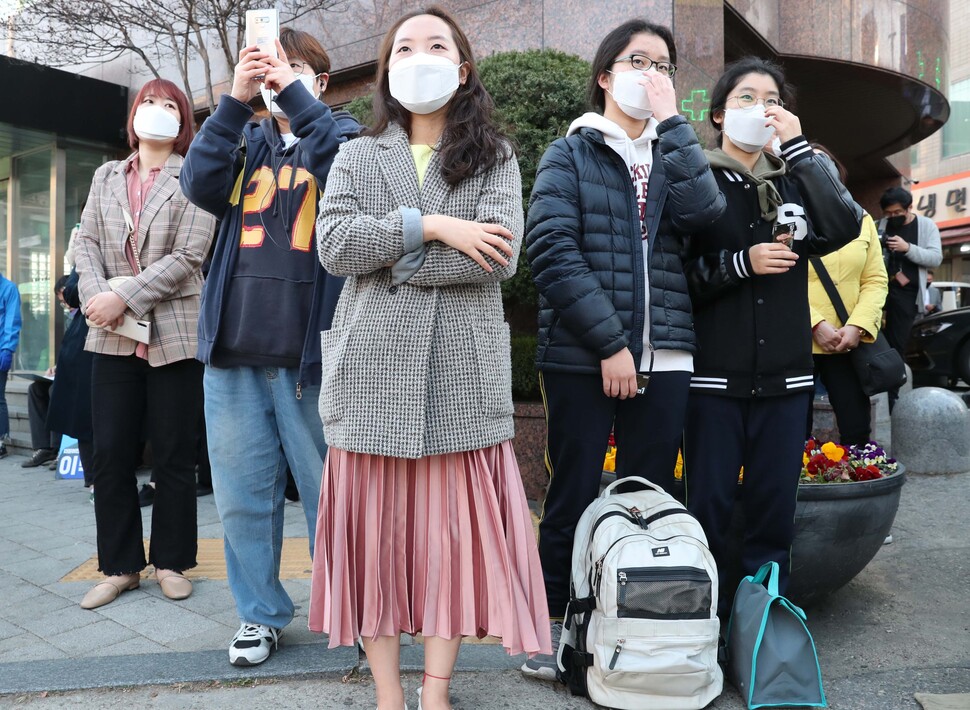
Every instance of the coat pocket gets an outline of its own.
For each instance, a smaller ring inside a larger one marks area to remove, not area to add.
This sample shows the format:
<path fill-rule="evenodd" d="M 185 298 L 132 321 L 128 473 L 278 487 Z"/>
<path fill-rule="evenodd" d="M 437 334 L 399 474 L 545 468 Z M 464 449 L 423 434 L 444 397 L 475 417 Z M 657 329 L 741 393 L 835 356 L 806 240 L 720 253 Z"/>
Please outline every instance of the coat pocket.
<path fill-rule="evenodd" d="M 349 334 L 349 328 L 334 328 L 321 333 L 322 376 L 319 409 L 321 420 L 325 423 L 339 421 L 344 416 L 348 385 L 346 376 L 347 366 L 345 359 Z"/>
<path fill-rule="evenodd" d="M 511 361 L 510 334 L 508 325 L 502 320 L 473 324 L 473 334 L 477 363 L 475 364 L 478 375 L 481 410 L 484 418 L 496 418 L 510 416 L 514 413 L 511 392 Z"/>

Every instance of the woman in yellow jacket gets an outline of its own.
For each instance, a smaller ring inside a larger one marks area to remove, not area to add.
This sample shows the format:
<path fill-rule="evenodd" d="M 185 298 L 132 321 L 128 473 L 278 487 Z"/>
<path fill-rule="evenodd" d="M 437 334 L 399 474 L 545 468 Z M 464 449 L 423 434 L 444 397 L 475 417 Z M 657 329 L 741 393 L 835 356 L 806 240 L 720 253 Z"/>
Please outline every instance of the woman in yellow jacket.
<path fill-rule="evenodd" d="M 809 292 L 815 369 L 828 392 L 841 436 L 841 443 L 864 445 L 869 441 L 871 426 L 870 399 L 863 391 L 847 353 L 861 342 L 873 342 L 879 330 L 888 288 L 888 280 L 876 227 L 870 215 L 864 214 L 860 236 L 837 251 L 822 257 L 822 262 L 836 286 L 849 316 L 847 324 L 841 322 L 813 266 L 809 266 Z M 844 168 L 835 160 L 844 183 Z M 815 146 L 817 150 L 831 156 L 826 149 Z"/>
<path fill-rule="evenodd" d="M 863 391 L 847 353 L 861 342 L 874 342 L 881 325 L 883 309 L 888 291 L 888 278 L 878 233 L 872 217 L 864 213 L 860 236 L 837 251 L 822 257 L 822 263 L 836 286 L 849 317 L 847 323 L 842 323 L 813 265 L 809 264 L 808 283 L 815 369 L 829 395 L 840 433 L 841 443 L 864 445 L 870 440 L 871 424 L 870 399 Z M 826 154 L 833 162 L 844 185 L 847 177 L 846 170 L 830 151 L 820 144 L 812 143 L 815 152 Z M 811 427 L 811 410 L 809 416 L 809 431 Z"/>

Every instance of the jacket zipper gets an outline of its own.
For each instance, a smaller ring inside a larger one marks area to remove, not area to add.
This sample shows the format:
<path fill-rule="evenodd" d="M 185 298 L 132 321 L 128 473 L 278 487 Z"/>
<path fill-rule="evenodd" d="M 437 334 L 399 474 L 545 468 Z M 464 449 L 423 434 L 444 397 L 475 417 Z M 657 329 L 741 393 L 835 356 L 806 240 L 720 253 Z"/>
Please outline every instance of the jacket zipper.
<path fill-rule="evenodd" d="M 644 295 L 640 301 L 642 317 L 642 321 L 639 334 L 639 341 L 634 337 L 630 345 L 631 354 L 635 348 L 639 355 L 634 353 L 638 371 L 643 352 L 643 335 L 644 329 L 649 327 L 649 294 L 645 292 L 644 275 L 649 266 L 643 259 L 641 242 L 642 236 L 638 233 L 636 246 L 631 253 L 633 260 L 635 282 L 634 287 L 634 297 L 638 291 Z M 632 207 L 631 211 L 632 223 L 640 226 L 639 212 L 635 188 L 629 176 L 629 168 L 618 154 L 604 142 L 598 142 L 602 149 L 607 151 L 613 163 L 626 178 L 627 191 L 628 198 L 632 197 Z M 634 299 L 633 324 L 631 335 L 635 336 L 637 329 L 637 312 L 636 299 Z M 638 272 L 636 264 L 641 264 L 638 278 L 636 278 Z M 652 343 L 652 337 L 648 341 Z"/>

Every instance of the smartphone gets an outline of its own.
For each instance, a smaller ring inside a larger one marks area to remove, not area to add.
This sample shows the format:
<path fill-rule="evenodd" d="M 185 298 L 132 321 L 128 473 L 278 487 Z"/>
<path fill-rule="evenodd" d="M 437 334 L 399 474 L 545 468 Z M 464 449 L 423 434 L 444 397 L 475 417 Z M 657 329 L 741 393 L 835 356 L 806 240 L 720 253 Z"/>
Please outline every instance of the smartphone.
<path fill-rule="evenodd" d="M 646 373 L 638 373 L 636 376 L 636 381 L 637 389 L 636 394 L 640 395 L 644 394 L 648 385 L 650 379 L 650 375 Z"/>
<path fill-rule="evenodd" d="M 279 37 L 279 12 L 275 9 L 246 10 L 246 46 L 257 46 L 264 52 L 274 57 L 278 57 L 275 40 Z"/>
<path fill-rule="evenodd" d="M 783 244 L 791 250 L 795 234 L 797 228 L 795 223 L 778 223 L 774 226 L 773 235 L 776 241 Z"/>

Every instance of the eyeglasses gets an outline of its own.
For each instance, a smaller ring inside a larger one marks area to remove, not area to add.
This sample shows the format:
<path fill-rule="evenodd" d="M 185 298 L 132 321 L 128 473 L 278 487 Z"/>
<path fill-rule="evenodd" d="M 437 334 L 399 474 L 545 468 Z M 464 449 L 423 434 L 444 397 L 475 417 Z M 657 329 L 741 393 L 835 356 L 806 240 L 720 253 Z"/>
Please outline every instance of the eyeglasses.
<path fill-rule="evenodd" d="M 676 66 L 672 63 L 668 61 L 657 62 L 644 55 L 638 54 L 631 54 L 631 55 L 615 59 L 613 63 L 629 62 L 634 70 L 646 71 L 653 67 L 659 72 L 672 78 L 676 71 Z"/>
<path fill-rule="evenodd" d="M 302 74 L 309 65 L 305 62 L 297 60 L 292 60 L 289 65 L 293 72 L 298 75 Z M 312 73 L 312 67 L 311 70 Z"/>
<path fill-rule="evenodd" d="M 736 103 L 738 107 L 745 110 L 753 108 L 760 102 L 765 108 L 776 107 L 784 107 L 784 102 L 779 98 L 775 97 L 761 98 L 757 98 L 750 94 L 743 94 L 732 97 L 728 97 L 728 101 L 733 99 Z"/>

